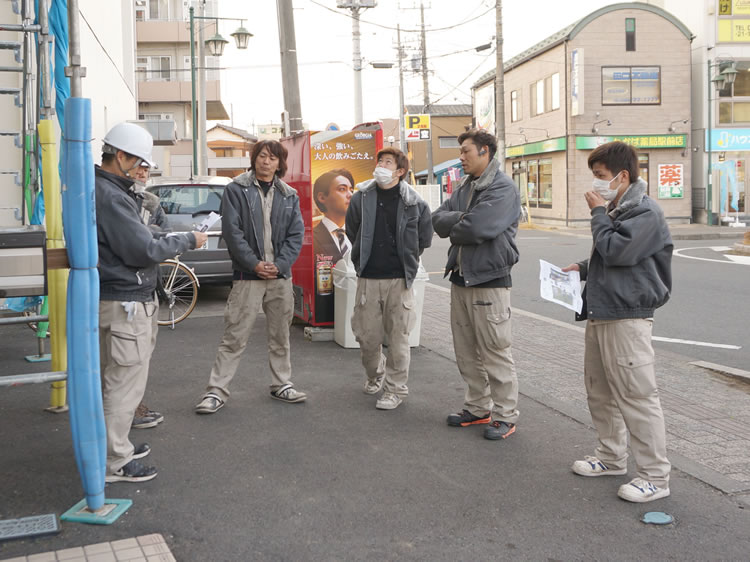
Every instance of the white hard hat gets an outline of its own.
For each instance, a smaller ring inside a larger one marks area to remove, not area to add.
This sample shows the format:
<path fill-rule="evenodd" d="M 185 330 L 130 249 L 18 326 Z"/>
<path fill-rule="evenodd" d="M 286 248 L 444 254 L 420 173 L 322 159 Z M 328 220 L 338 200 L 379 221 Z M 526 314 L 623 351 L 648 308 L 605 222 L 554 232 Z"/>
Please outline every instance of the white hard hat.
<path fill-rule="evenodd" d="M 107 146 L 114 148 L 141 159 L 151 167 L 155 167 L 155 163 L 152 156 L 153 140 L 152 136 L 143 128 L 133 123 L 123 122 L 112 127 L 103 140 L 105 147 L 105 152 Z"/>

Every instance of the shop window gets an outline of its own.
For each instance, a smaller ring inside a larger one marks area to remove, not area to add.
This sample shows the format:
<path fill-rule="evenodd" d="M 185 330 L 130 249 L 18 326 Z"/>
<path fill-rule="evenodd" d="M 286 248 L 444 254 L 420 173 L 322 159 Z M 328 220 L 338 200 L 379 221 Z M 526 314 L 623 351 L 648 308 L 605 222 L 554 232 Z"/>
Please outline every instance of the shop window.
<path fill-rule="evenodd" d="M 626 34 L 626 51 L 635 51 L 635 18 L 626 18 L 625 22 Z"/>
<path fill-rule="evenodd" d="M 511 116 L 511 121 L 514 122 L 521 120 L 520 94 L 520 90 L 516 90 L 511 92 L 510 96 Z"/>
<path fill-rule="evenodd" d="M 724 88 L 719 91 L 718 116 L 718 122 L 721 124 L 746 124 L 750 123 L 750 61 L 738 61 L 735 66 L 737 72 L 734 84 L 727 84 Z M 724 70 L 730 63 L 726 62 L 719 65 L 717 72 Z"/>
<path fill-rule="evenodd" d="M 602 67 L 602 105 L 630 105 L 661 104 L 660 66 L 644 67 Z"/>
<path fill-rule="evenodd" d="M 649 182 L 649 158 L 648 154 L 638 154 L 638 170 L 639 176 L 647 185 L 648 193 L 651 194 L 651 188 Z"/>
<path fill-rule="evenodd" d="M 733 117 L 733 122 L 738 123 L 746 123 L 750 122 L 750 101 L 745 102 L 733 102 L 733 109 L 732 113 Z"/>
<path fill-rule="evenodd" d="M 541 159 L 527 162 L 528 169 L 527 180 L 527 194 L 529 206 L 533 208 L 552 208 L 552 159 Z"/>
<path fill-rule="evenodd" d="M 732 102 L 721 102 L 719 105 L 719 123 L 726 124 L 732 124 Z"/>

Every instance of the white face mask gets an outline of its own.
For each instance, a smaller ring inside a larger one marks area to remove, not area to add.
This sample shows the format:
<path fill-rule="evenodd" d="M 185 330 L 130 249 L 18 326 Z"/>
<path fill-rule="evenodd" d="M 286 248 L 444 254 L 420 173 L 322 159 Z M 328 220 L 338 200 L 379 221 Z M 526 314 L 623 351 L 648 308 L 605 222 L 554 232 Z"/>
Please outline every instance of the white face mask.
<path fill-rule="evenodd" d="M 379 166 L 374 169 L 373 176 L 378 185 L 382 187 L 386 186 L 392 182 L 394 178 L 394 172 L 391 170 L 381 166 Z"/>
<path fill-rule="evenodd" d="M 610 202 L 616 198 L 618 191 L 617 189 L 610 189 L 611 183 L 619 176 L 619 172 L 615 177 L 608 181 L 600 179 L 594 179 L 592 183 L 593 189 L 597 191 L 602 197 L 605 201 Z"/>

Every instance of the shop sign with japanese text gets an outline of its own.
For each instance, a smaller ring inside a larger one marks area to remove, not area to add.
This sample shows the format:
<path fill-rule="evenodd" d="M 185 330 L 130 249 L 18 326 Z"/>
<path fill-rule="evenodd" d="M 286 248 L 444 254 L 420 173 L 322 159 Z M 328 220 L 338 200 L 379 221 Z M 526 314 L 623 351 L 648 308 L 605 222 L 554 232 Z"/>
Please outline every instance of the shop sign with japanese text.
<path fill-rule="evenodd" d="M 687 136 L 683 134 L 676 135 L 633 135 L 611 136 L 576 136 L 576 148 L 580 150 L 594 149 L 603 144 L 614 141 L 620 141 L 631 145 L 636 148 L 652 148 L 656 149 L 677 148 L 685 148 Z"/>
<path fill-rule="evenodd" d="M 683 164 L 660 164 L 658 167 L 658 199 L 682 198 L 684 195 L 684 185 Z"/>

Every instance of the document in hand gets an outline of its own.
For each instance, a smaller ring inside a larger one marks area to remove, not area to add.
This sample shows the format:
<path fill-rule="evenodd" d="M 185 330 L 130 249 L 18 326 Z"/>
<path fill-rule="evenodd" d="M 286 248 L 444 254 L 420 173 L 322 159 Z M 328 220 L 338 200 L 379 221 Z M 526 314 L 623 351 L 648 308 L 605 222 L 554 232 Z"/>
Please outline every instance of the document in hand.
<path fill-rule="evenodd" d="M 578 271 L 563 272 L 560 268 L 544 260 L 540 260 L 540 296 L 544 299 L 553 302 L 581 314 L 583 302 L 581 292 L 581 288 L 580 275 Z"/>
<path fill-rule="evenodd" d="M 212 211 L 210 214 L 205 217 L 198 227 L 198 232 L 207 232 L 210 227 L 214 225 L 217 221 L 221 219 L 221 215 L 218 214 Z"/>

